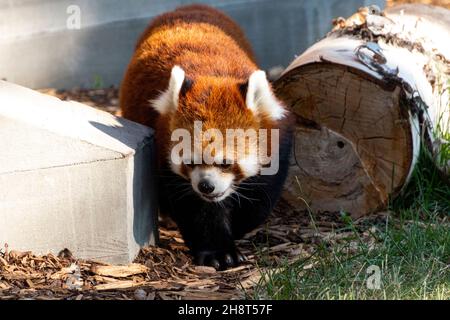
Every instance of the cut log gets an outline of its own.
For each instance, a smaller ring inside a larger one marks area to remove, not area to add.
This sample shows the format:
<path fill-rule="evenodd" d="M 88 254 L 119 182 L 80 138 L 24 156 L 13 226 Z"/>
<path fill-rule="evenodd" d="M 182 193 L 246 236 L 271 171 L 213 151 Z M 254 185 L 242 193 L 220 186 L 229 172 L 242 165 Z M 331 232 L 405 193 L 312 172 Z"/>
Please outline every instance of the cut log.
<path fill-rule="evenodd" d="M 291 63 L 274 85 L 278 97 L 283 100 L 296 116 L 295 144 L 286 191 L 283 197 L 295 207 L 301 209 L 307 208 L 316 213 L 327 212 L 346 212 L 355 217 L 366 215 L 386 207 L 390 198 L 397 196 L 408 182 L 417 161 L 423 136 L 424 145 L 434 157 L 439 168 L 448 175 L 450 166 L 449 151 L 449 141 L 450 27 L 450 10 L 422 5 L 404 5 L 382 12 L 374 6 L 361 9 L 348 19 L 338 18 L 332 31 L 322 40 L 314 45 Z"/>

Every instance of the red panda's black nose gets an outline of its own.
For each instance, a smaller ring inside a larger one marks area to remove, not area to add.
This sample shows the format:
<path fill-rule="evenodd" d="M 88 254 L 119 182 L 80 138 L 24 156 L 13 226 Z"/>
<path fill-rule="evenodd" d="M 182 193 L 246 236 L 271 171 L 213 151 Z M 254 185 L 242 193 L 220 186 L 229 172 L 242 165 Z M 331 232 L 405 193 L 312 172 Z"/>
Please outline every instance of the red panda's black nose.
<path fill-rule="evenodd" d="M 201 180 L 198 185 L 198 187 L 199 191 L 205 194 L 209 194 L 213 192 L 215 188 L 208 180 Z"/>

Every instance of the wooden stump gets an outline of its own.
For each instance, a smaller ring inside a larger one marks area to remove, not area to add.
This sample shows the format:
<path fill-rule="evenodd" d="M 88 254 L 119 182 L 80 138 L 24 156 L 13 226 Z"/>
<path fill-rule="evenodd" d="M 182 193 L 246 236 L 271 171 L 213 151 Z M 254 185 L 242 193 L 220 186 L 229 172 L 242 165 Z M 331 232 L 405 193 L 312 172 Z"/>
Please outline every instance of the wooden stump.
<path fill-rule="evenodd" d="M 442 82 L 448 85 L 450 65 L 444 48 L 427 39 L 421 40 L 413 36 L 424 25 L 428 31 L 435 24 L 417 16 L 416 6 L 404 6 L 404 10 L 414 11 L 413 17 L 408 19 L 395 8 L 385 15 L 370 7 L 362 10 L 347 20 L 341 20 L 327 37 L 309 49 L 292 63 L 274 84 L 278 96 L 291 108 L 297 119 L 294 149 L 286 191 L 284 197 L 296 208 L 309 208 L 315 213 L 344 211 L 358 217 L 385 208 L 391 197 L 399 194 L 408 181 L 415 166 L 420 148 L 420 137 L 424 137 L 426 145 L 433 154 L 438 155 L 448 142 L 448 91 L 442 89 Z M 441 15 L 443 10 L 450 15 L 450 11 L 440 8 L 433 8 L 427 11 Z M 448 42 L 450 28 L 439 25 L 439 35 L 444 29 Z M 440 165 L 444 172 L 448 169 L 449 162 Z"/>

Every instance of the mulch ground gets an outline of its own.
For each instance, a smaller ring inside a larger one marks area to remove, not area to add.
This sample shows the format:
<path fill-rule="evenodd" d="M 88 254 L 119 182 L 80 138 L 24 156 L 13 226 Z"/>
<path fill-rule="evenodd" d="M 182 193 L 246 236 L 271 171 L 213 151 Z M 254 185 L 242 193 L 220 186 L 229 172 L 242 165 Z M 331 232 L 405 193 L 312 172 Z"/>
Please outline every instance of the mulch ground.
<path fill-rule="evenodd" d="M 151 246 L 143 248 L 133 264 L 126 266 L 114 266 L 95 261 L 74 258 L 69 250 L 64 250 L 56 256 L 52 254 L 37 256 L 30 252 L 18 252 L 6 245 L 0 248 L 0 299 L 136 299 L 140 300 L 165 299 L 236 299 L 249 297 L 257 284 L 264 280 L 262 275 L 280 271 L 280 265 L 307 261 L 304 268 L 310 268 L 314 266 L 313 256 L 319 243 L 331 246 L 353 235 L 345 226 L 338 215 L 324 214 L 313 217 L 306 212 L 298 212 L 289 207 L 284 201 L 280 201 L 267 223 L 253 231 L 237 242 L 238 246 L 247 259 L 245 263 L 236 268 L 218 272 L 213 268 L 193 265 L 187 250 L 179 233 L 173 225 L 163 223 L 160 227 L 160 242 L 158 247 Z M 69 91 L 61 91 L 53 89 L 44 89 L 39 91 L 67 100 L 75 100 L 114 114 L 118 115 L 118 90 L 114 88 L 96 90 L 76 89 Z M 384 219 L 386 215 L 382 214 L 358 221 L 357 225 L 360 230 L 360 236 L 368 242 L 373 241 L 369 232 L 377 219 Z"/>
<path fill-rule="evenodd" d="M 70 90 L 60 90 L 52 88 L 38 89 L 39 92 L 57 97 L 62 100 L 66 101 L 71 100 L 76 101 L 107 112 L 120 116 L 119 105 L 119 92 L 118 88 L 111 86 L 113 87 L 102 89 L 96 89 L 74 88 Z"/>
<path fill-rule="evenodd" d="M 0 250 L 0 300 L 17 299 L 49 300 L 56 299 L 82 300 L 111 299 L 118 300 L 189 299 L 243 299 L 251 295 L 254 288 L 262 280 L 262 275 L 278 272 L 280 264 L 295 263 L 300 260 L 309 260 L 303 268 L 314 268 L 314 254 L 319 243 L 331 246 L 353 235 L 335 215 L 326 214 L 315 217 L 313 224 L 310 216 L 304 212 L 294 212 L 281 201 L 267 223 L 250 233 L 243 239 L 238 241 L 238 246 L 247 259 L 245 263 L 235 268 L 218 272 L 214 268 L 193 265 L 178 230 L 172 228 L 160 227 L 160 243 L 158 247 L 151 246 L 143 248 L 133 264 L 126 266 L 114 266 L 95 261 L 78 259 L 71 254 L 69 250 L 63 250 L 56 256 L 52 254 L 37 256 L 30 252 L 17 252 L 6 246 Z M 378 219 L 384 220 L 386 215 L 378 215 L 370 218 L 361 220 L 356 224 L 360 230 L 360 236 L 369 243 L 373 241 L 369 232 Z"/>

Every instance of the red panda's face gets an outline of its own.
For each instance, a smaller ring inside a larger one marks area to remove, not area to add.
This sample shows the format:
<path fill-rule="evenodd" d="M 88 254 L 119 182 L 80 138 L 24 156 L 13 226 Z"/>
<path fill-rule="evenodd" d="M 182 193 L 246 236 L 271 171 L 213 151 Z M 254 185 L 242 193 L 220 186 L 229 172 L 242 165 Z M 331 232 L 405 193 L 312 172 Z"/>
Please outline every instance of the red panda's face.
<path fill-rule="evenodd" d="M 259 174 L 261 168 L 260 153 L 260 140 L 268 138 L 261 135 L 260 130 L 268 130 L 273 123 L 283 117 L 285 111 L 272 94 L 264 74 L 260 70 L 254 73 L 247 82 L 234 79 L 213 77 L 202 77 L 191 80 L 186 79 L 182 70 L 174 66 L 168 90 L 153 102 L 153 107 L 163 114 L 167 115 L 170 136 L 167 137 L 169 145 L 167 159 L 172 171 L 189 180 L 193 189 L 206 201 L 219 202 L 238 191 L 243 180 Z"/>

